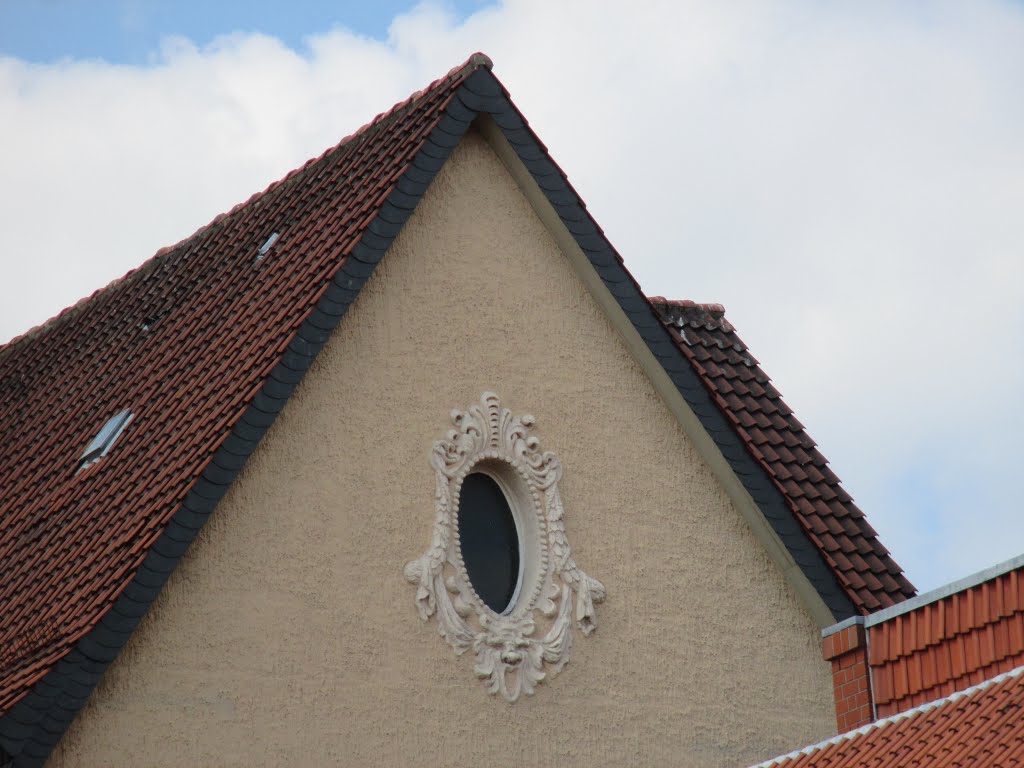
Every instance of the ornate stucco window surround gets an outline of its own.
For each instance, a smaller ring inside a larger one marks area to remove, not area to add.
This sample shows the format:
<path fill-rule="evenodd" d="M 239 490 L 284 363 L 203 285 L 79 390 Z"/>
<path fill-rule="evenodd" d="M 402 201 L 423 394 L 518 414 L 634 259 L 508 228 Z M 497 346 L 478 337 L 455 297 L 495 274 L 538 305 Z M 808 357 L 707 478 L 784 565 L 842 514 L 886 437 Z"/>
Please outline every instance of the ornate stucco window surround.
<path fill-rule="evenodd" d="M 585 636 L 595 630 L 595 605 L 606 597 L 602 583 L 583 572 L 573 560 L 566 534 L 563 508 L 558 486 L 563 469 L 555 453 L 541 450 L 538 438 L 530 433 L 535 421 L 531 415 L 513 416 L 493 392 L 484 392 L 477 406 L 451 412 L 452 429 L 432 446 L 431 461 L 436 477 L 436 514 L 429 550 L 405 566 L 405 577 L 417 587 L 415 601 L 424 622 L 436 613 L 439 631 L 459 656 L 472 648 L 475 654 L 475 672 L 492 694 L 498 693 L 512 703 L 522 694 L 532 694 L 536 684 L 558 673 L 569 660 L 574 623 Z M 506 609 L 497 612 L 477 594 L 465 564 L 459 530 L 459 494 L 466 476 L 476 473 L 488 476 L 502 489 L 514 519 L 519 552 L 516 588 Z"/>

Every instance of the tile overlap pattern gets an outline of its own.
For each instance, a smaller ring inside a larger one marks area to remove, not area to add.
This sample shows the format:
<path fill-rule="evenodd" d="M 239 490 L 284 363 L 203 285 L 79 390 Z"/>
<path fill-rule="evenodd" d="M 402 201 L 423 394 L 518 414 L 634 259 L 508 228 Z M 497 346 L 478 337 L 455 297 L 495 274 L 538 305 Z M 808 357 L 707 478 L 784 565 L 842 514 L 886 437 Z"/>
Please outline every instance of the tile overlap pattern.
<path fill-rule="evenodd" d="M 1017 569 L 870 627 L 869 657 L 878 716 L 884 717 L 948 695 L 1024 665 L 1024 578 Z"/>
<path fill-rule="evenodd" d="M 1019 668 L 1016 672 L 915 711 L 870 725 L 819 745 L 762 764 L 757 767 L 782 766 L 786 768 L 908 768 L 915 766 L 931 768 L 1011 768 L 1024 765 L 1024 733 L 1021 716 L 1024 711 L 1024 676 Z"/>
<path fill-rule="evenodd" d="M 859 611 L 865 614 L 893 605 L 916 592 L 832 470 L 814 443 L 725 317 L 722 305 L 667 300 L 655 296 L 651 300 L 679 346 L 699 374 L 713 399 L 730 421 L 749 450 L 782 494 L 812 542 L 818 547 L 842 587 Z"/>

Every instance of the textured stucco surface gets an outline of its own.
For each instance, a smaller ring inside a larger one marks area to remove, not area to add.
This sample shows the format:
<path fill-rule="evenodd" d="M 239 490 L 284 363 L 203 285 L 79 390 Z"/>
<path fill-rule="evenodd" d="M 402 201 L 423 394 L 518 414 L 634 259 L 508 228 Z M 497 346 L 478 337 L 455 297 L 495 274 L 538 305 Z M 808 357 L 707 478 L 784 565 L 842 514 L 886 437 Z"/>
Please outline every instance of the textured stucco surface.
<path fill-rule="evenodd" d="M 471 133 L 454 153 L 328 345 L 56 751 L 50 765 L 439 765 L 498 764 L 737 766 L 834 734 L 830 668 L 821 658 L 817 627 L 763 550 L 484 139 Z M 488 695 L 473 675 L 470 655 L 458 659 L 431 623 L 420 622 L 401 568 L 427 547 L 433 518 L 434 479 L 427 458 L 431 443 L 447 429 L 449 410 L 474 403 L 490 388 L 515 412 L 535 414 L 544 446 L 560 454 L 568 533 L 578 563 L 609 590 L 592 637 L 575 637 L 570 665 L 514 706 Z"/>

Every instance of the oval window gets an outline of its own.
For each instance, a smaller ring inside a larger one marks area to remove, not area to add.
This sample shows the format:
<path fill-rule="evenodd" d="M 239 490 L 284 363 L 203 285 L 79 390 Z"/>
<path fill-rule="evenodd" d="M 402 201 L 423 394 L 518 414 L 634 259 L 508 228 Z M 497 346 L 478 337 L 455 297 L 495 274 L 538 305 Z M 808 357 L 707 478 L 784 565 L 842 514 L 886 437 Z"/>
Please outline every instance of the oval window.
<path fill-rule="evenodd" d="M 520 549 L 516 523 L 508 501 L 500 486 L 489 475 L 474 472 L 465 476 L 461 487 L 458 511 L 458 526 L 462 559 L 469 579 L 476 593 L 487 606 L 499 614 L 507 610 L 515 597 L 520 575 Z"/>

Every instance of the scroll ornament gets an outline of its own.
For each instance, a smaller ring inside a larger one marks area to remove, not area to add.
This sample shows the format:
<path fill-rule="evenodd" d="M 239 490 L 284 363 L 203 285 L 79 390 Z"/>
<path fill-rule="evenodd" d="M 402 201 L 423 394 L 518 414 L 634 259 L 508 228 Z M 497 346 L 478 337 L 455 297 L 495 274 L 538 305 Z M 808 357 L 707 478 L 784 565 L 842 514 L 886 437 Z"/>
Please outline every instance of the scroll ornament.
<path fill-rule="evenodd" d="M 595 604 L 603 601 L 606 591 L 600 582 L 584 573 L 573 559 L 567 539 L 558 485 L 562 471 L 558 458 L 551 451 L 541 451 L 538 438 L 531 434 L 534 418 L 528 415 L 514 417 L 493 392 L 484 392 L 478 405 L 450 414 L 454 428 L 434 444 L 430 459 L 436 474 L 436 516 L 429 550 L 405 566 L 405 577 L 416 586 L 415 604 L 424 622 L 436 613 L 439 632 L 460 656 L 472 648 L 475 655 L 475 672 L 491 694 L 500 693 L 508 702 L 515 702 L 521 694 L 532 695 L 537 684 L 562 670 L 570 658 L 573 623 L 586 636 L 596 628 Z M 518 490 L 513 500 L 520 527 L 520 557 L 524 576 L 517 599 L 500 615 L 484 604 L 473 589 L 460 554 L 457 525 L 458 491 L 464 477 L 479 466 L 508 479 L 505 484 Z"/>

